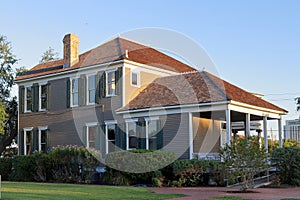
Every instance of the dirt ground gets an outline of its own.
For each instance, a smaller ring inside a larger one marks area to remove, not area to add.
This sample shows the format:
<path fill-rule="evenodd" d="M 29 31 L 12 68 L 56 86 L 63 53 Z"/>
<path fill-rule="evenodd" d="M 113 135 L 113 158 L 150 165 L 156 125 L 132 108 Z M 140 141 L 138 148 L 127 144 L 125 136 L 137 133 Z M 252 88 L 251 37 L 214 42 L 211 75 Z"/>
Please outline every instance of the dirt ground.
<path fill-rule="evenodd" d="M 195 188 L 150 188 L 149 190 L 153 191 L 153 192 L 161 194 L 165 193 L 174 194 L 183 194 L 187 197 L 175 198 L 171 200 L 200 200 L 214 197 L 233 196 L 237 196 L 249 199 L 266 200 L 280 200 L 286 198 L 300 198 L 300 187 L 296 188 L 266 188 L 252 189 L 253 193 L 228 193 L 228 191 L 235 191 L 232 189 L 221 187 L 199 187 Z"/>

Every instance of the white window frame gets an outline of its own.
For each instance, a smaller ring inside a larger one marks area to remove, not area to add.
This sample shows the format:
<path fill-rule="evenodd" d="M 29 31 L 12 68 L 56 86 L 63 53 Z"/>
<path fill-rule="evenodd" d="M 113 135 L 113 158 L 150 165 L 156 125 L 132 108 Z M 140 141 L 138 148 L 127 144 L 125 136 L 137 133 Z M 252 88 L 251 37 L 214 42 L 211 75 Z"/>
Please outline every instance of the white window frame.
<path fill-rule="evenodd" d="M 135 148 L 129 148 L 129 131 L 128 128 L 129 130 L 128 123 L 136 122 L 134 123 L 138 122 L 138 119 L 127 119 L 126 121 L 125 119 L 126 127 L 126 150 L 131 150 Z"/>
<path fill-rule="evenodd" d="M 149 139 L 150 141 L 149 134 L 149 124 L 147 124 L 151 121 L 158 121 L 159 119 L 159 117 L 158 116 L 155 116 L 151 117 L 146 117 L 144 118 L 146 123 L 146 149 L 149 150 Z"/>
<path fill-rule="evenodd" d="M 108 150 L 109 142 L 112 140 L 108 140 L 108 126 L 111 125 L 117 125 L 117 121 L 115 120 L 109 120 L 104 122 L 105 124 L 105 138 L 106 150 L 106 154 L 110 153 L 108 152 L 109 148 Z"/>
<path fill-rule="evenodd" d="M 105 87 L 106 93 L 106 97 L 109 97 L 116 96 L 116 85 L 117 85 L 116 81 L 116 77 L 115 75 L 115 79 L 114 83 L 115 81 L 115 87 L 114 94 L 108 94 L 108 74 L 111 73 L 115 73 L 116 71 L 116 69 L 112 70 L 110 70 L 105 72 L 106 74 L 106 81 L 105 79 L 106 83 L 106 89 Z"/>
<path fill-rule="evenodd" d="M 25 113 L 29 113 L 32 112 L 31 107 L 30 110 L 28 110 L 27 105 L 27 88 L 30 88 L 31 90 L 31 92 L 33 92 L 32 87 L 32 85 L 29 85 L 24 87 L 25 88 L 24 95 L 24 111 Z M 31 101 L 32 107 L 33 105 L 33 99 L 32 97 Z"/>
<path fill-rule="evenodd" d="M 95 102 L 90 103 L 89 94 L 89 90 L 90 92 L 89 87 L 89 77 L 94 76 L 95 76 L 95 94 L 96 96 L 97 85 L 96 81 L 97 77 L 97 75 L 95 72 L 94 74 L 90 74 L 86 75 L 86 99 L 87 105 L 94 105 L 96 103 L 96 99 L 95 98 Z"/>
<path fill-rule="evenodd" d="M 86 148 L 90 148 L 89 145 L 89 128 L 92 127 L 96 127 L 97 130 L 98 126 L 98 123 L 96 122 L 92 122 L 90 123 L 86 123 L 86 128 L 87 126 L 86 131 Z M 95 137 L 95 141 L 93 142 L 96 142 L 96 134 Z"/>
<path fill-rule="evenodd" d="M 70 78 L 70 107 L 78 107 L 79 105 L 79 77 L 74 77 Z M 78 96 L 78 103 L 77 105 L 73 104 L 73 83 L 72 85 L 73 80 L 77 80 L 78 84 L 78 92 L 77 90 Z"/>
<path fill-rule="evenodd" d="M 43 131 L 47 131 L 48 130 L 48 126 L 41 126 L 43 127 L 38 127 L 38 151 L 40 152 L 42 150 L 41 145 L 41 132 Z"/>
<path fill-rule="evenodd" d="M 28 127 L 30 128 L 23 128 L 24 134 L 23 142 L 24 148 L 23 147 L 24 152 L 23 150 L 24 155 L 27 155 L 27 146 L 26 142 L 27 132 L 31 132 L 33 134 L 32 130 L 33 132 L 33 127 Z"/>
<path fill-rule="evenodd" d="M 131 69 L 130 74 L 130 85 L 134 87 L 138 87 L 139 89 L 140 85 L 140 71 Z M 137 75 L 137 84 L 136 85 L 132 83 L 133 79 L 133 73 Z"/>
<path fill-rule="evenodd" d="M 46 108 L 41 108 L 42 106 L 42 95 L 41 97 L 42 90 L 42 86 L 46 86 L 47 88 L 47 83 L 40 83 L 39 86 L 39 96 L 38 94 L 39 98 L 39 111 L 46 111 Z M 50 95 L 48 94 L 47 94 L 45 95 Z M 47 99 L 47 96 L 46 97 Z"/>

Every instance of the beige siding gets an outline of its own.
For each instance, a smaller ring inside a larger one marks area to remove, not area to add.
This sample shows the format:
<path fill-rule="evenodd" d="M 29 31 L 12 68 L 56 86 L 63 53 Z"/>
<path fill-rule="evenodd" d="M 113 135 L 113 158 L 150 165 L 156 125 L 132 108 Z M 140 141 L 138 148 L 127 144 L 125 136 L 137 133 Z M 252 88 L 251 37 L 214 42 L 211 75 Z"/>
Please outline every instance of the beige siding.
<path fill-rule="evenodd" d="M 194 138 L 193 145 L 194 153 L 215 153 L 219 152 L 220 144 L 220 131 L 221 133 L 220 126 L 220 121 L 213 120 L 209 119 L 194 117 L 193 118 L 193 134 Z"/>
<path fill-rule="evenodd" d="M 125 67 L 125 104 L 128 104 L 132 99 L 138 95 L 140 91 L 141 91 L 150 83 L 157 78 L 160 77 L 159 75 L 146 72 L 142 71 L 140 71 L 140 87 L 132 86 L 130 80 L 131 82 L 131 69 L 126 67 Z"/>

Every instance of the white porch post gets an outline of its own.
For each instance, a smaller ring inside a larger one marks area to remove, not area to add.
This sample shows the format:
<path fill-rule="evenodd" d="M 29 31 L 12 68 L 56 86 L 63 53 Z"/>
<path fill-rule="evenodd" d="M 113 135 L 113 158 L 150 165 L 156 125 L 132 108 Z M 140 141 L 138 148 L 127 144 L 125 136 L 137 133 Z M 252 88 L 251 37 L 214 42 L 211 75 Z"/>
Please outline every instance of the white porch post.
<path fill-rule="evenodd" d="M 246 117 L 245 128 L 245 137 L 248 142 L 250 135 L 250 114 L 248 113 L 246 113 Z"/>
<path fill-rule="evenodd" d="M 267 154 L 268 152 L 268 144 L 267 129 L 267 116 L 264 116 L 263 119 L 263 125 L 264 139 L 264 146 Z"/>
<path fill-rule="evenodd" d="M 193 137 L 194 139 L 193 132 L 193 118 L 192 113 L 189 113 L 189 158 L 192 159 L 193 159 L 193 152 L 194 154 L 193 149 Z"/>
<path fill-rule="evenodd" d="M 278 118 L 278 129 L 279 143 L 279 147 L 282 148 L 283 147 L 282 136 L 282 121 L 281 116 L 279 120 Z"/>
<path fill-rule="evenodd" d="M 231 145 L 231 132 L 232 134 L 231 126 L 231 118 L 230 109 L 226 109 L 226 141 L 227 145 L 231 146 L 229 145 Z"/>

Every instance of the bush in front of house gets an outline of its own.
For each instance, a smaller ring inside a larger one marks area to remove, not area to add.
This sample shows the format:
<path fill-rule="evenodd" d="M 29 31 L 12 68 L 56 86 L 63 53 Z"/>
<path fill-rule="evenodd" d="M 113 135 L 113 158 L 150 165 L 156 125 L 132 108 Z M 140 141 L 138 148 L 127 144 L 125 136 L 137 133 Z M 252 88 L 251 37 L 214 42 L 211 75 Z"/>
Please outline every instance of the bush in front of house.
<path fill-rule="evenodd" d="M 113 152 L 108 154 L 106 158 L 106 172 L 104 176 L 104 181 L 106 184 L 117 185 L 132 185 L 141 184 L 161 186 L 162 184 L 162 178 L 161 169 L 173 162 L 176 158 L 175 154 L 172 152 L 159 151 L 145 150 L 131 150 L 127 151 L 119 151 Z"/>
<path fill-rule="evenodd" d="M 169 177 L 169 185 L 171 186 L 182 187 L 180 186 L 188 187 L 201 186 L 208 185 L 210 179 L 216 184 L 220 184 L 219 178 L 220 174 L 219 171 L 221 171 L 219 162 L 215 161 L 202 160 L 198 160 L 192 159 L 194 160 L 176 160 L 172 165 L 168 167 L 170 169 L 164 169 L 163 172 L 167 171 L 172 171 L 171 177 Z"/>
<path fill-rule="evenodd" d="M 293 185 L 298 186 L 300 186 L 300 148 L 296 146 L 292 146 L 290 147 L 286 147 L 277 149 L 272 152 L 271 157 L 272 162 L 276 167 L 278 172 L 279 180 L 280 178 L 280 183 Z"/>
<path fill-rule="evenodd" d="M 83 147 L 71 146 L 62 146 L 53 148 L 49 154 L 47 154 L 36 152 L 30 155 L 24 156 L 18 156 L 11 158 L 1 158 L 0 160 L 1 164 L 0 169 L 0 173 L 3 174 L 3 180 L 18 181 L 28 181 L 47 182 L 70 183 L 90 183 L 95 169 L 98 164 L 98 161 L 95 156 L 100 155 L 96 152 L 89 150 Z"/>
<path fill-rule="evenodd" d="M 12 164 L 12 159 L 8 157 L 4 157 L 0 158 L 0 172 L 1 178 L 4 182 L 5 181 L 9 180 L 9 176 L 11 172 Z"/>

